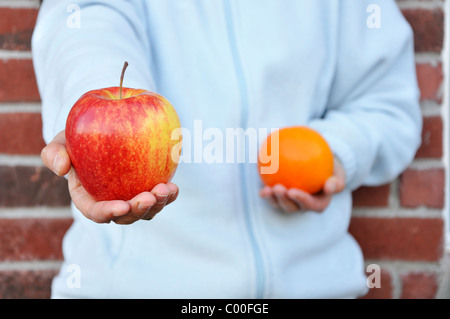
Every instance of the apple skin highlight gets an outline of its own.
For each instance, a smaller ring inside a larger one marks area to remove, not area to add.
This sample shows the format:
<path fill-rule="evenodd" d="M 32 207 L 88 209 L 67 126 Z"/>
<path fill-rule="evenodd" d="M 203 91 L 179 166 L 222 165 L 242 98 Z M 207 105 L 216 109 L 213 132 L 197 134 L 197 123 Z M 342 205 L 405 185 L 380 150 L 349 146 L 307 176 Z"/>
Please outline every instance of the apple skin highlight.
<path fill-rule="evenodd" d="M 83 186 L 97 201 L 108 200 L 129 200 L 138 194 L 145 191 L 151 191 L 156 184 L 169 182 L 173 177 L 177 168 L 178 158 L 173 158 L 172 149 L 181 142 L 181 133 L 177 139 L 172 139 L 172 132 L 181 127 L 177 113 L 171 104 L 162 96 L 149 91 L 126 88 L 122 88 L 122 99 L 119 98 L 119 87 L 108 88 L 90 91 L 82 95 L 72 108 L 68 116 L 66 124 L 66 147 L 74 168 Z"/>

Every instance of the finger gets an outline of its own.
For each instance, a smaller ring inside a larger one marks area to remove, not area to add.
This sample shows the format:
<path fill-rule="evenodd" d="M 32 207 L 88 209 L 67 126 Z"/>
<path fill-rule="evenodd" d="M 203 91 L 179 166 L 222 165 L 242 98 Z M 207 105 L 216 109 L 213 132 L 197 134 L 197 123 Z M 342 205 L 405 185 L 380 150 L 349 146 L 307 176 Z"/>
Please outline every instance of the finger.
<path fill-rule="evenodd" d="M 277 210 L 280 210 L 281 208 L 278 204 L 274 194 L 273 195 L 272 188 L 268 186 L 264 186 L 260 191 L 260 196 L 268 201 L 273 208 Z"/>
<path fill-rule="evenodd" d="M 110 201 L 96 201 L 86 190 L 81 184 L 76 173 L 73 168 L 69 171 L 68 178 L 69 192 L 73 202 L 83 215 L 97 223 L 108 223 L 115 218 L 127 214 L 131 208 L 127 202 L 118 200 Z"/>
<path fill-rule="evenodd" d="M 338 192 L 338 181 L 336 176 L 332 176 L 326 180 L 323 187 L 323 192 L 326 194 L 330 194 L 330 195 L 335 193 Z"/>
<path fill-rule="evenodd" d="M 328 206 L 331 200 L 332 195 L 327 194 L 323 193 L 315 195 L 313 195 L 298 189 L 292 188 L 287 191 L 286 196 L 293 201 L 299 206 L 306 210 L 321 212 L 325 210 Z"/>
<path fill-rule="evenodd" d="M 163 209 L 167 202 L 171 193 L 171 189 L 167 184 L 161 183 L 160 183 L 153 188 L 151 192 L 155 197 L 156 199 L 156 204 L 151 207 L 149 211 L 146 215 L 146 219 L 150 219 L 152 218 Z M 174 190 L 173 187 L 172 190 Z"/>
<path fill-rule="evenodd" d="M 283 211 L 289 213 L 297 211 L 298 211 L 302 208 L 297 204 L 297 202 L 290 199 L 287 195 L 287 189 L 283 186 L 279 184 L 278 184 L 273 187 L 273 192 L 277 201 L 278 205 L 282 208 Z"/>
<path fill-rule="evenodd" d="M 169 188 L 170 192 L 169 197 L 167 201 L 166 206 L 171 203 L 175 201 L 177 198 L 179 193 L 179 189 L 177 185 L 173 183 L 169 182 L 166 184 Z"/>
<path fill-rule="evenodd" d="M 131 224 L 145 217 L 153 206 L 156 204 L 156 198 L 152 193 L 148 192 L 142 192 L 134 197 L 134 198 L 126 202 L 130 205 L 130 211 L 125 215 L 114 218 L 113 221 L 117 224 L 121 224 L 126 225 Z"/>
<path fill-rule="evenodd" d="M 345 189 L 345 180 L 343 175 L 339 174 L 334 174 L 336 175 L 332 176 L 325 181 L 323 188 L 323 192 L 326 194 L 330 195 L 341 192 Z"/>
<path fill-rule="evenodd" d="M 55 136 L 55 138 L 47 145 L 42 149 L 41 154 L 41 158 L 46 167 L 50 169 L 56 174 L 60 176 L 67 174 L 70 170 L 71 164 L 65 145 L 66 145 L 65 138 L 65 131 L 63 130 Z"/>
<path fill-rule="evenodd" d="M 346 181 L 345 170 L 340 160 L 336 157 L 335 156 L 334 165 L 334 173 L 333 173 L 336 178 L 335 193 L 336 193 L 340 192 L 344 190 L 346 185 Z"/>
<path fill-rule="evenodd" d="M 141 219 L 146 220 L 151 220 L 156 214 L 162 210 L 172 196 L 172 201 L 175 200 L 178 194 L 178 187 L 172 183 L 166 184 L 159 184 L 150 192 L 144 192 L 139 194 L 128 202 L 131 208 L 127 214 L 113 219 L 116 224 L 121 224 L 126 225 L 131 224 Z"/>

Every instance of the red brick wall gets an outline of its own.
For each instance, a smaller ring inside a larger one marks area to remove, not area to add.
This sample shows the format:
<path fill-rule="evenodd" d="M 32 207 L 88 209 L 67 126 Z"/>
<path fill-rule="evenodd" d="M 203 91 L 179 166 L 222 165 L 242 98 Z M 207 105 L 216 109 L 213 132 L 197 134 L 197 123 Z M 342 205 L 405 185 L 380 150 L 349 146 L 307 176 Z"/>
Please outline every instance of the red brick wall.
<path fill-rule="evenodd" d="M 412 165 L 395 182 L 379 187 L 364 187 L 354 192 L 354 211 L 350 230 L 363 249 L 367 264 L 377 263 L 381 268 L 381 288 L 372 288 L 365 298 L 433 298 L 448 297 L 443 263 L 445 251 L 445 176 L 448 166 L 444 161 L 444 130 L 446 119 L 441 116 L 443 106 L 443 82 L 444 78 L 442 54 L 444 39 L 444 5 L 446 0 L 397 0 L 399 6 L 414 30 L 417 71 L 421 93 L 421 101 L 424 121 L 423 142 Z M 71 222 L 66 180 L 47 171 L 40 161 L 39 154 L 44 144 L 41 132 L 40 101 L 34 78 L 30 50 L 30 40 L 38 9 L 38 1 L 28 0 L 19 3 L 21 7 L 9 7 L 13 1 L 0 2 L 0 298 L 49 298 L 51 280 L 57 271 L 61 261 L 61 239 Z"/>
<path fill-rule="evenodd" d="M 69 206 L 70 202 L 65 179 L 56 176 L 42 165 L 39 155 L 44 144 L 42 137 L 42 125 L 40 113 L 40 99 L 35 80 L 30 50 L 30 41 L 38 10 L 38 1 L 21 1 L 21 7 L 9 7 L 14 1 L 0 2 L 0 298 L 49 298 L 51 280 L 56 273 L 62 259 L 61 248 L 61 240 L 71 221 Z"/>
<path fill-rule="evenodd" d="M 447 164 L 444 160 L 444 124 L 447 119 L 442 117 L 444 105 L 444 83 L 443 60 L 445 0 L 396 0 L 404 15 L 411 25 L 414 31 L 417 75 L 420 89 L 424 124 L 422 135 L 422 144 L 412 164 L 397 180 L 387 185 L 372 188 L 364 187 L 354 192 L 354 212 L 350 227 L 350 231 L 362 247 L 367 264 L 377 263 L 381 268 L 381 288 L 372 288 L 364 298 L 449 298 L 448 271 L 445 267 L 445 239 L 447 227 L 445 222 L 446 206 L 445 188 Z"/>

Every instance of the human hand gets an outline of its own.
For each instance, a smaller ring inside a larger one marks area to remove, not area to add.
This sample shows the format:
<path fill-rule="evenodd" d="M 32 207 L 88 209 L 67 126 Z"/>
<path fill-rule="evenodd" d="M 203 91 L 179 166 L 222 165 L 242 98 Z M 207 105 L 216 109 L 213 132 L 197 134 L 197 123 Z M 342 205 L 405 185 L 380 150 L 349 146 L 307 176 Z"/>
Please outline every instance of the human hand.
<path fill-rule="evenodd" d="M 272 187 L 266 186 L 261 189 L 260 196 L 265 199 L 276 209 L 288 213 L 303 211 L 309 211 L 322 212 L 328 207 L 333 195 L 344 190 L 345 186 L 345 172 L 343 167 L 339 160 L 335 157 L 334 162 L 334 175 L 327 179 L 321 192 L 313 195 L 295 188 L 288 189 L 282 185 L 278 184 Z"/>
<path fill-rule="evenodd" d="M 137 195 L 132 199 L 127 201 L 120 200 L 104 201 L 96 201 L 86 190 L 81 184 L 75 171 L 71 165 L 70 159 L 66 149 L 65 131 L 63 130 L 46 146 L 42 149 L 41 158 L 44 164 L 56 174 L 60 176 L 68 174 L 68 187 L 71 198 L 75 206 L 80 210 L 83 215 L 97 223 L 108 223 L 112 221 L 118 224 L 130 224 L 141 219 L 150 220 L 166 206 L 171 203 L 177 198 L 179 191 L 177 185 L 171 182 L 158 184 L 150 191 L 144 192 Z"/>

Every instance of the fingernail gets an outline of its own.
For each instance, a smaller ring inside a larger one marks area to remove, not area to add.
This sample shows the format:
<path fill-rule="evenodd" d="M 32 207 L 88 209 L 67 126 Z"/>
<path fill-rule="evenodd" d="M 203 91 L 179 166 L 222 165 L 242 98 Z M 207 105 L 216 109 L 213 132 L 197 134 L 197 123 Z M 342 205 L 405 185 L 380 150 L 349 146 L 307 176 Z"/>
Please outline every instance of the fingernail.
<path fill-rule="evenodd" d="M 140 203 L 138 205 L 138 209 L 141 211 L 148 211 L 151 207 L 151 206 Z"/>
<path fill-rule="evenodd" d="M 167 194 L 168 195 L 164 195 L 156 194 L 157 200 L 159 201 L 163 201 L 167 199 L 169 195 Z"/>
<path fill-rule="evenodd" d="M 53 169 L 56 174 L 60 175 L 60 171 L 62 159 L 62 156 L 58 153 L 54 158 L 52 163 Z"/>

